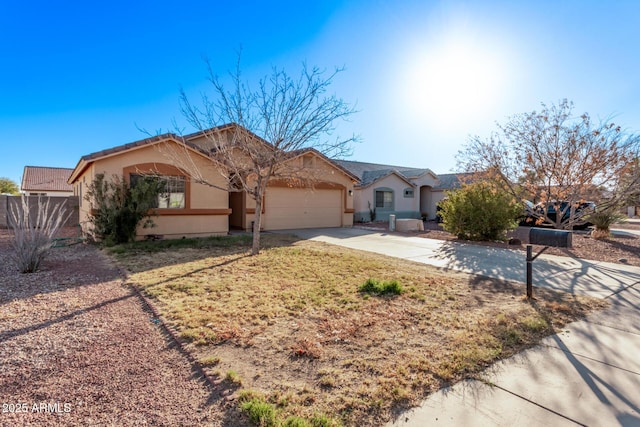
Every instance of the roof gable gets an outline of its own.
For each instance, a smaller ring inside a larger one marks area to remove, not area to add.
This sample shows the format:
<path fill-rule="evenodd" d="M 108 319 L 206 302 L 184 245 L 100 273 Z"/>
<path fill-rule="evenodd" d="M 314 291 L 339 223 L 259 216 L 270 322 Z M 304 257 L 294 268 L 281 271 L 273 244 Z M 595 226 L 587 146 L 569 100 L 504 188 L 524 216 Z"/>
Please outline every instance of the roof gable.
<path fill-rule="evenodd" d="M 316 149 L 309 147 L 293 151 L 288 153 L 291 159 L 302 156 L 306 154 L 312 154 L 347 176 L 354 182 L 359 181 L 359 178 L 350 171 L 342 166 L 339 161 L 331 159 Z"/>
<path fill-rule="evenodd" d="M 411 185 L 416 185 L 411 181 L 426 175 L 430 175 L 436 180 L 438 176 L 434 172 L 427 168 L 410 168 L 406 167 L 380 164 L 343 160 L 338 160 L 337 163 L 358 177 L 360 181 L 360 186 L 367 186 L 380 179 L 394 173 Z"/>

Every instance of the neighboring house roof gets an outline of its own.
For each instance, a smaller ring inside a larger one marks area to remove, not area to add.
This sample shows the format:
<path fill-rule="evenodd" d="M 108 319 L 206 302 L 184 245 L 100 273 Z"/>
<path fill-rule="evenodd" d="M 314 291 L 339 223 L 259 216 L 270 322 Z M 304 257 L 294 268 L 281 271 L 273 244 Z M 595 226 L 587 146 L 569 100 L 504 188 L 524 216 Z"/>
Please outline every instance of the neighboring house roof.
<path fill-rule="evenodd" d="M 440 177 L 428 168 L 415 168 L 400 166 L 370 163 L 344 160 L 337 160 L 336 162 L 343 167 L 348 170 L 359 178 L 361 186 L 366 186 L 393 173 L 396 174 L 412 185 L 415 185 L 409 180 L 428 174 L 432 175 L 435 179 Z"/>
<path fill-rule="evenodd" d="M 439 181 L 437 185 L 432 190 L 450 190 L 460 188 L 461 184 L 459 177 L 461 175 L 466 175 L 464 174 L 443 174 L 438 176 Z"/>
<path fill-rule="evenodd" d="M 363 172 L 363 176 L 359 184 L 361 187 L 365 187 L 371 184 L 388 176 L 392 175 L 396 175 L 400 179 L 404 181 L 411 186 L 416 186 L 405 175 L 395 170 L 391 170 L 387 169 L 388 170 L 366 171 Z"/>
<path fill-rule="evenodd" d="M 438 175 L 439 181 L 438 185 L 433 188 L 433 190 L 451 190 L 455 189 L 460 188 L 465 181 L 469 182 L 474 180 L 476 175 L 475 173 L 467 172 L 458 173 L 446 174 Z"/>
<path fill-rule="evenodd" d="M 73 188 L 67 181 L 74 169 L 69 168 L 45 167 L 37 166 L 25 166 L 21 186 L 21 191 L 44 192 L 54 191 L 69 192 L 73 192 Z"/>

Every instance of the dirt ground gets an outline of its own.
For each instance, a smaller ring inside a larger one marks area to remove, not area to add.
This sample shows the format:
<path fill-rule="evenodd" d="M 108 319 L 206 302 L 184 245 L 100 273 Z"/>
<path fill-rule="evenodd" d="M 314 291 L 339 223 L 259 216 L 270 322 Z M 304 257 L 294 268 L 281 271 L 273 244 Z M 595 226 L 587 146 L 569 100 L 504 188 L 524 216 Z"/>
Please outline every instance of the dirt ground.
<path fill-rule="evenodd" d="M 224 420 L 222 409 L 224 405 L 223 397 L 207 386 L 182 353 L 175 348 L 133 290 L 122 285 L 124 275 L 93 247 L 84 245 L 55 248 L 39 273 L 19 274 L 9 255 L 8 232 L 0 229 L 0 364 L 2 371 L 0 378 L 0 426 L 30 426 L 142 425 L 170 426 L 203 425 L 234 425 Z"/>

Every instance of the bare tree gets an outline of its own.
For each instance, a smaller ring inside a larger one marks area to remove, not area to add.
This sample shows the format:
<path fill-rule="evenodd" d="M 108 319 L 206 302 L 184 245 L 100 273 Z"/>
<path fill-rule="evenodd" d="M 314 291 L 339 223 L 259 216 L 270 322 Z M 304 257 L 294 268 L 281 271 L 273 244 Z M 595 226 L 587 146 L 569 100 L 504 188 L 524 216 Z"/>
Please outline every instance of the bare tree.
<path fill-rule="evenodd" d="M 536 217 L 538 224 L 548 224 L 558 228 L 568 228 L 584 223 L 586 216 L 592 212 L 588 209 L 580 209 L 586 201 L 596 201 L 610 206 L 621 202 L 637 183 L 622 179 L 635 159 L 638 146 L 638 137 L 624 132 L 621 127 L 607 121 L 594 124 L 587 112 L 577 117 L 572 116 L 573 104 L 565 99 L 557 105 L 546 106 L 542 103 L 542 110 L 513 116 L 486 140 L 474 136 L 458 154 L 459 167 L 499 181 L 505 189 L 519 199 L 535 201 L 538 205 L 524 204 L 529 216 Z"/>
<path fill-rule="evenodd" d="M 621 191 L 621 203 L 627 206 L 636 206 L 640 205 L 640 157 L 635 157 L 629 164 L 627 168 L 622 171 L 618 186 L 624 191 Z"/>
<path fill-rule="evenodd" d="M 330 158 L 343 157 L 350 154 L 350 144 L 358 139 L 353 135 L 347 138 L 333 137 L 336 120 L 347 120 L 355 111 L 340 98 L 328 92 L 330 85 L 342 69 L 327 73 L 316 67 L 310 68 L 303 64 L 299 77 L 294 78 L 281 69 L 273 68 L 270 74 L 259 80 L 255 90 L 242 78 L 239 57 L 235 70 L 228 73 L 229 81 L 226 86 L 207 61 L 209 79 L 213 87 L 213 97 L 202 93 L 199 105 L 192 103 L 185 92 L 181 90 L 181 110 L 188 123 L 205 136 L 192 145 L 184 136 L 185 144 L 179 148 L 169 145 L 164 147 L 175 164 L 190 174 L 192 181 L 229 191 L 244 191 L 256 202 L 252 254 L 259 254 L 263 199 L 269 182 L 273 180 L 282 180 L 291 186 L 311 185 L 316 179 L 311 168 L 293 165 L 289 160 L 307 150 L 314 150 Z M 211 158 L 208 166 L 224 177 L 224 186 L 207 178 L 208 174 L 197 166 L 192 149 L 194 144 Z"/>

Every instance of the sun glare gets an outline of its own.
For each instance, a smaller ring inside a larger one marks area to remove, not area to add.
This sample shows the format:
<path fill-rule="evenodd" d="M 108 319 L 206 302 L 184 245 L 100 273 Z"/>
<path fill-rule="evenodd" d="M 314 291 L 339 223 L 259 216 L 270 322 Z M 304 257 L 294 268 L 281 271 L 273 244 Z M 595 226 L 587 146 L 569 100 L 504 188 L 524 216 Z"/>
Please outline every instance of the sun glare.
<path fill-rule="evenodd" d="M 503 66 L 498 56 L 486 50 L 482 50 L 471 44 L 457 42 L 442 46 L 412 58 L 411 63 L 407 65 L 404 87 L 406 109 L 412 117 L 427 120 L 432 126 L 448 127 L 462 119 L 469 120 L 484 118 L 489 114 L 496 101 L 501 95 L 501 81 L 503 77 Z"/>

